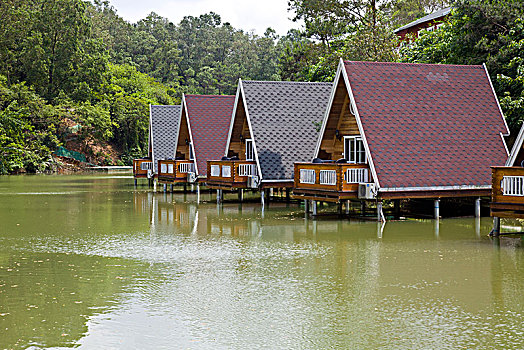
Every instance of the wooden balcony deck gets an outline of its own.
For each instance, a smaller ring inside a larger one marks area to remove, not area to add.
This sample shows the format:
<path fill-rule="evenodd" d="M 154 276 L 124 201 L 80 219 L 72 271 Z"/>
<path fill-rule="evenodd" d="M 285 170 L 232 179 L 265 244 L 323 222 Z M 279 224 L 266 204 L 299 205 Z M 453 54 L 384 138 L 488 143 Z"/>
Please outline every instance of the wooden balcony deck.
<path fill-rule="evenodd" d="M 141 159 L 134 159 L 133 162 L 133 174 L 134 178 L 147 178 L 148 176 L 148 170 L 152 170 L 152 160 L 147 158 L 143 158 Z"/>
<path fill-rule="evenodd" d="M 491 206 L 491 216 L 507 218 L 519 218 L 524 219 L 524 167 L 492 167 L 492 190 L 490 208 Z"/>
<path fill-rule="evenodd" d="M 294 163 L 294 184 L 293 195 L 295 198 L 327 201 L 332 201 L 336 202 L 341 200 L 356 199 L 358 195 L 358 183 L 372 182 L 368 164 L 329 163 Z"/>
<path fill-rule="evenodd" d="M 213 189 L 221 189 L 225 190 L 240 189 L 244 189 L 248 188 L 247 183 L 249 175 L 250 176 L 256 175 L 256 164 L 254 161 L 236 160 L 218 160 L 216 161 L 207 161 L 207 172 L 208 176 L 206 182 L 207 186 Z"/>
<path fill-rule="evenodd" d="M 157 178 L 159 183 L 175 184 L 176 183 L 188 183 L 188 172 L 195 172 L 194 162 L 189 160 L 158 160 L 158 174 Z"/>

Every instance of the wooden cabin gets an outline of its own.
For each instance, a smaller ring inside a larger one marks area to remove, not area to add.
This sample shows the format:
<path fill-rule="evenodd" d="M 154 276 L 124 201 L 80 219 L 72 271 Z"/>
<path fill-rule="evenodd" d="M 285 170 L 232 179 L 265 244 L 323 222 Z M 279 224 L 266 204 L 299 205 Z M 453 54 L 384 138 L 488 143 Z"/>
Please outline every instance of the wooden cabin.
<path fill-rule="evenodd" d="M 135 185 L 138 178 L 147 178 L 151 179 L 157 175 L 158 171 L 157 163 L 159 159 L 163 159 L 170 157 L 174 154 L 174 147 L 180 119 L 181 105 L 150 105 L 148 146 L 148 157 L 133 160 L 133 172 L 135 180 Z"/>
<path fill-rule="evenodd" d="M 490 165 L 503 165 L 508 157 L 503 136 L 509 133 L 485 66 L 472 66 L 367 62 L 353 62 L 340 60 L 330 99 L 314 154 L 313 162 L 295 162 L 294 196 L 303 199 L 338 202 L 354 199 L 374 199 L 433 198 L 437 200 L 444 197 L 472 197 L 489 196 L 491 189 Z"/>
<path fill-rule="evenodd" d="M 331 88 L 331 83 L 252 81 L 240 81 L 238 87 L 225 150 L 223 157 L 208 161 L 208 173 L 207 186 L 218 190 L 284 188 L 293 188 L 293 162 L 311 160 L 318 133 L 318 127 L 326 108 Z"/>
<path fill-rule="evenodd" d="M 165 184 L 180 184 L 195 183 L 207 177 L 207 160 L 221 157 L 225 148 L 235 96 L 218 95 L 183 95 L 180 121 L 173 146 L 173 150 L 169 157 L 158 161 L 158 182 Z"/>
<path fill-rule="evenodd" d="M 401 41 L 410 40 L 418 37 L 421 32 L 426 31 L 433 31 L 437 29 L 447 20 L 451 12 L 452 7 L 447 7 L 427 15 L 409 23 L 393 31 L 399 37 Z"/>
<path fill-rule="evenodd" d="M 491 206 L 491 216 L 495 217 L 494 234 L 500 234 L 500 223 L 499 218 L 517 218 L 524 219 L 524 139 L 524 125 L 520 131 L 505 166 L 492 166 L 492 190 L 490 208 Z"/>

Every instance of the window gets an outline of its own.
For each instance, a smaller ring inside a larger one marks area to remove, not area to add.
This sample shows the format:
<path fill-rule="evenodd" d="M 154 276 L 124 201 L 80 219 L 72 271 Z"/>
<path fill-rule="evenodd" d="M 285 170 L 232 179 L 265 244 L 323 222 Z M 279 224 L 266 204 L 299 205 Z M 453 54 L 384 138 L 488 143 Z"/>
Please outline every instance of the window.
<path fill-rule="evenodd" d="M 316 178 L 316 173 L 314 169 L 300 169 L 300 180 L 299 178 L 300 183 L 311 184 L 315 184 Z"/>
<path fill-rule="evenodd" d="M 189 143 L 189 160 L 194 160 L 193 146 L 192 143 Z"/>
<path fill-rule="evenodd" d="M 246 150 L 245 157 L 246 155 L 246 160 L 253 161 L 254 159 L 254 154 L 253 143 L 252 139 L 247 139 L 246 142 Z"/>
<path fill-rule="evenodd" d="M 368 181 L 368 169 L 364 168 L 351 168 L 346 170 L 346 174 L 345 178 L 347 183 L 367 183 Z"/>
<path fill-rule="evenodd" d="M 503 195 L 512 196 L 524 196 L 524 176 L 503 176 L 501 184 Z"/>
<path fill-rule="evenodd" d="M 211 176 L 215 177 L 219 177 L 220 175 L 220 166 L 218 165 L 211 165 Z"/>
<path fill-rule="evenodd" d="M 222 177 L 231 177 L 231 166 L 222 166 Z"/>
<path fill-rule="evenodd" d="M 170 174 L 173 174 L 174 172 L 173 164 L 168 164 L 168 171 L 166 171 Z"/>
<path fill-rule="evenodd" d="M 350 163 L 366 163 L 367 159 L 366 158 L 366 154 L 363 142 L 361 136 L 349 136 L 344 138 L 344 158 Z"/>
<path fill-rule="evenodd" d="M 161 173 L 167 173 L 167 164 L 161 164 Z"/>
<path fill-rule="evenodd" d="M 336 185 L 336 171 L 334 170 L 320 170 L 319 177 L 319 183 L 322 185 Z"/>

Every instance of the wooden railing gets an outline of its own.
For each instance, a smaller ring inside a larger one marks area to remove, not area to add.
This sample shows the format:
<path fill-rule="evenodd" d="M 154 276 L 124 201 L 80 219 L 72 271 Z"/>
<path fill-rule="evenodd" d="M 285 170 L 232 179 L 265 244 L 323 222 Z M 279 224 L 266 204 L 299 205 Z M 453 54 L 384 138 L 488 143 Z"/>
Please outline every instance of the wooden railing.
<path fill-rule="evenodd" d="M 218 184 L 222 183 L 231 185 L 236 184 L 246 183 L 249 176 L 257 175 L 256 164 L 254 161 L 236 160 L 220 160 L 218 161 L 207 161 L 207 172 L 208 176 L 207 181 L 209 185 L 211 183 Z"/>
<path fill-rule="evenodd" d="M 152 161 L 153 160 L 145 158 L 143 159 L 134 159 L 133 162 L 133 174 L 135 178 L 147 178 L 149 170 L 152 175 L 153 170 L 153 166 Z"/>
<path fill-rule="evenodd" d="M 371 179 L 368 165 L 364 164 L 322 163 L 294 163 L 294 189 L 305 189 L 340 192 L 354 192 L 358 191 L 358 184 L 361 183 L 371 182 Z"/>
<path fill-rule="evenodd" d="M 490 207 L 491 207 L 491 216 L 518 218 L 524 218 L 524 167 L 492 167 L 492 190 Z"/>
<path fill-rule="evenodd" d="M 190 172 L 195 172 L 194 162 L 189 160 L 158 160 L 158 178 L 160 181 L 187 182 L 187 174 Z"/>

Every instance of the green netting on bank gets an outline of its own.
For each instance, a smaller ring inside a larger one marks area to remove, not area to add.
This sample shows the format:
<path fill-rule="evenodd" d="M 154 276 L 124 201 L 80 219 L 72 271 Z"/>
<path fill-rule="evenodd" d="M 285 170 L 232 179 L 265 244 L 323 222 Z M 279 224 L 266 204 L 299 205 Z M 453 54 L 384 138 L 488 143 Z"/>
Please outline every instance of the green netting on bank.
<path fill-rule="evenodd" d="M 72 158 L 82 162 L 86 162 L 86 156 L 83 154 L 75 151 L 69 150 L 63 147 L 58 147 L 58 148 L 54 153 L 55 155 L 65 157 Z"/>

